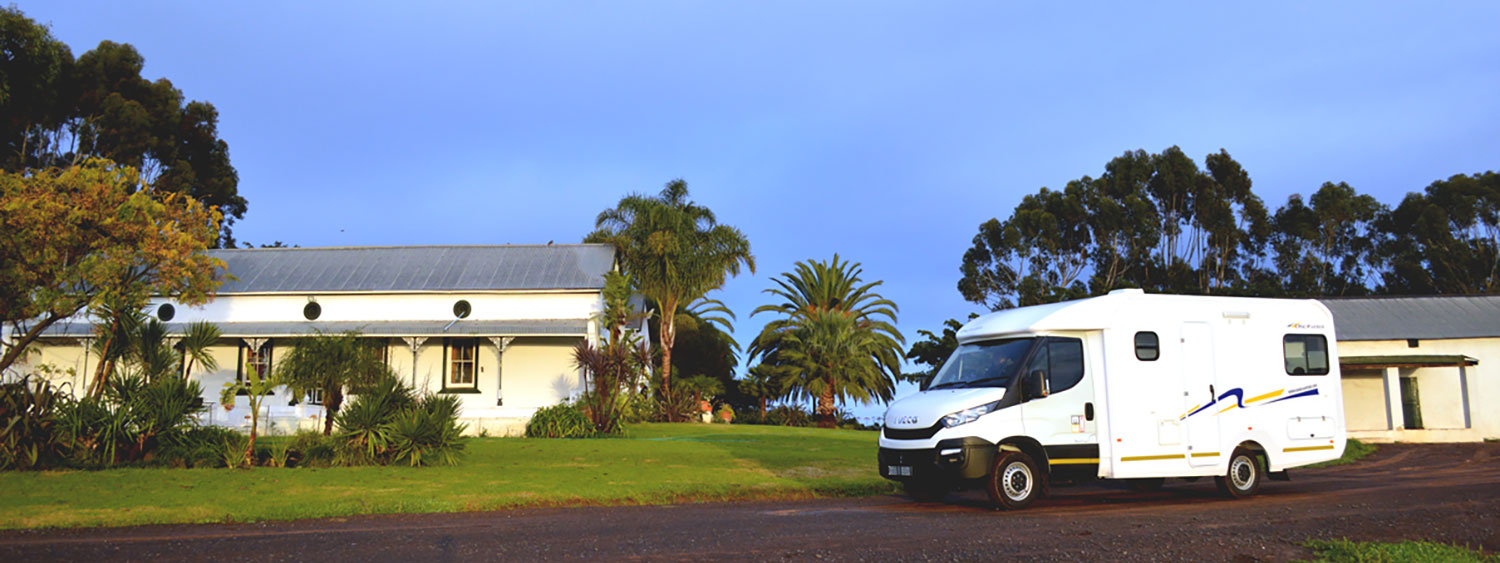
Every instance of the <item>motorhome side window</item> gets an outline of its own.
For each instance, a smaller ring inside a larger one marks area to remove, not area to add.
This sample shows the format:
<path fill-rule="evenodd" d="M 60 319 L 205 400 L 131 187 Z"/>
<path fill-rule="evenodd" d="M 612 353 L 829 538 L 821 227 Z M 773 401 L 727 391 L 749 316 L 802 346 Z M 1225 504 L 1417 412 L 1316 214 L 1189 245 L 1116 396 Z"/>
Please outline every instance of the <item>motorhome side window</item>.
<path fill-rule="evenodd" d="M 1028 372 L 1040 370 L 1044 372 L 1047 379 L 1049 392 L 1053 394 L 1075 387 L 1083 376 L 1082 344 L 1080 340 L 1068 338 L 1048 338 L 1046 342 L 1034 352 Z"/>
<path fill-rule="evenodd" d="M 1049 386 L 1051 394 L 1069 389 L 1077 385 L 1083 376 L 1083 348 L 1081 340 L 1069 338 L 1052 338 L 1047 342 L 1049 362 Z"/>
<path fill-rule="evenodd" d="M 1329 361 L 1326 337 L 1322 335 L 1307 335 L 1289 334 L 1284 337 L 1283 343 L 1286 373 L 1292 375 L 1324 375 L 1329 373 Z"/>
<path fill-rule="evenodd" d="M 1138 360 L 1145 361 L 1156 361 L 1159 357 L 1159 339 L 1155 332 L 1137 332 L 1134 337 L 1135 350 L 1135 354 Z"/>

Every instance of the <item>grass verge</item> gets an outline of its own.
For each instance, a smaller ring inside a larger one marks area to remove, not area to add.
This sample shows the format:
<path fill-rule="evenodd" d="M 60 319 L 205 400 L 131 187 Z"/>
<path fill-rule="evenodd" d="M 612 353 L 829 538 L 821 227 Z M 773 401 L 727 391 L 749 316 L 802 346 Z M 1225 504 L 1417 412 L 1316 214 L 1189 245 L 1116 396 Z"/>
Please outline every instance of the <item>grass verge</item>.
<path fill-rule="evenodd" d="M 1359 460 L 1375 452 L 1377 448 L 1374 444 L 1367 444 L 1358 440 L 1352 439 L 1348 439 L 1342 456 L 1338 459 L 1307 466 L 1311 468 L 1328 467 L 1349 464 Z"/>
<path fill-rule="evenodd" d="M 1318 562 L 1348 563 L 1402 562 L 1431 562 L 1435 563 L 1462 562 L 1493 563 L 1500 562 L 1500 556 L 1449 544 L 1421 541 L 1405 541 L 1397 543 L 1373 542 L 1361 542 L 1345 540 L 1314 540 L 1303 544 L 1315 551 Z"/>
<path fill-rule="evenodd" d="M 891 493 L 896 489 L 875 472 L 876 432 L 742 425 L 644 424 L 631 426 L 625 438 L 582 440 L 483 438 L 470 440 L 466 459 L 457 467 L 254 468 L 245 470 L 128 468 L 97 471 L 5 472 L 0 477 L 0 528 L 111 526 L 166 523 L 238 522 L 346 516 L 364 514 L 452 512 L 538 506 L 667 504 L 679 502 L 857 496 Z"/>

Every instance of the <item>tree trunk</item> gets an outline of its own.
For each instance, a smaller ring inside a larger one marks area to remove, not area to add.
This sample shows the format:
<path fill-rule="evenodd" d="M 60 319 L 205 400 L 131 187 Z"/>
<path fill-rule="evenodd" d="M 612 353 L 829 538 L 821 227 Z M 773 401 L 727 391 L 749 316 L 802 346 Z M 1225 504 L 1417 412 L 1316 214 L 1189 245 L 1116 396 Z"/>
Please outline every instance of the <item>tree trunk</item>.
<path fill-rule="evenodd" d="M 244 463 L 246 467 L 252 467 L 254 464 L 254 454 L 258 431 L 258 419 L 259 405 L 255 403 L 252 407 L 252 424 L 249 435 L 249 439 L 245 453 L 245 459 Z"/>
<path fill-rule="evenodd" d="M 659 333 L 662 349 L 661 375 L 663 404 L 667 406 L 667 422 L 677 422 L 679 413 L 675 412 L 675 405 L 672 400 L 670 383 L 671 375 L 671 360 L 672 352 L 675 341 L 675 314 L 678 300 L 672 299 L 663 304 Z"/>
<path fill-rule="evenodd" d="M 334 389 L 330 391 L 325 391 L 324 410 L 324 428 L 323 432 L 324 436 L 330 436 L 334 422 L 334 418 L 341 406 L 343 397 L 341 389 Z"/>
<path fill-rule="evenodd" d="M 63 317 L 51 315 L 44 318 L 24 333 L 16 343 L 6 349 L 4 355 L 0 357 L 0 373 L 5 372 L 18 360 L 30 344 L 36 340 L 42 332 Z"/>
<path fill-rule="evenodd" d="M 817 399 L 817 419 L 818 427 L 823 428 L 837 428 L 837 421 L 835 415 L 836 407 L 832 383 L 830 380 L 828 387 Z"/>

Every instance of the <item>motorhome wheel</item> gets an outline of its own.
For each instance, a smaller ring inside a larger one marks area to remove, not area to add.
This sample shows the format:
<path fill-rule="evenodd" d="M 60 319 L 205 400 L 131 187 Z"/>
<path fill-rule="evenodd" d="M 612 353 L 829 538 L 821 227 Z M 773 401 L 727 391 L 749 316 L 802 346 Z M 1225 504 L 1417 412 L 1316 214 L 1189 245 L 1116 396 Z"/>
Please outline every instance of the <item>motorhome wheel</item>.
<path fill-rule="evenodd" d="M 1257 492 L 1263 478 L 1263 472 L 1256 455 L 1251 451 L 1244 448 L 1237 448 L 1232 455 L 1226 475 L 1221 477 L 1216 477 L 1216 483 L 1220 491 L 1232 498 L 1242 498 L 1250 496 Z"/>
<path fill-rule="evenodd" d="M 1003 451 L 996 459 L 986 480 L 986 490 L 991 501 L 999 508 L 1011 510 L 1024 508 L 1044 492 L 1045 479 L 1030 456 L 1022 452 L 1012 451 Z"/>

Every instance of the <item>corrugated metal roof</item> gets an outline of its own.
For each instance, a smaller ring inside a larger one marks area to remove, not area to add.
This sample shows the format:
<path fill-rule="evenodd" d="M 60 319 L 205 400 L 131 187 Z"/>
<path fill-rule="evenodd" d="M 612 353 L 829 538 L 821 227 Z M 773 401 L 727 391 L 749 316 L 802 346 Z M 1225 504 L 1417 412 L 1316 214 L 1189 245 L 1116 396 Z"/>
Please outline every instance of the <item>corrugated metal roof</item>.
<path fill-rule="evenodd" d="M 460 320 L 449 327 L 450 321 L 422 321 L 276 322 L 237 322 L 215 323 L 224 337 L 256 337 L 308 335 L 320 331 L 331 333 L 355 330 L 366 336 L 494 336 L 581 336 L 587 333 L 587 319 L 540 319 L 533 320 L 478 321 Z M 86 323 L 57 323 L 44 332 L 43 337 L 80 337 L 93 335 L 93 325 Z M 169 334 L 181 334 L 186 327 L 186 323 L 166 323 Z"/>
<path fill-rule="evenodd" d="M 209 254 L 225 261 L 227 270 L 238 279 L 226 282 L 217 293 L 394 292 L 431 291 L 600 289 L 604 286 L 603 275 L 613 267 L 614 253 L 612 246 L 599 244 L 571 245 L 431 246 L 290 248 L 210 250 Z"/>
<path fill-rule="evenodd" d="M 1371 298 L 1329 299 L 1320 300 L 1333 312 L 1337 337 L 1341 341 L 1422 339 L 1442 339 L 1500 337 L 1500 295 L 1472 296 L 1379 297 Z"/>

